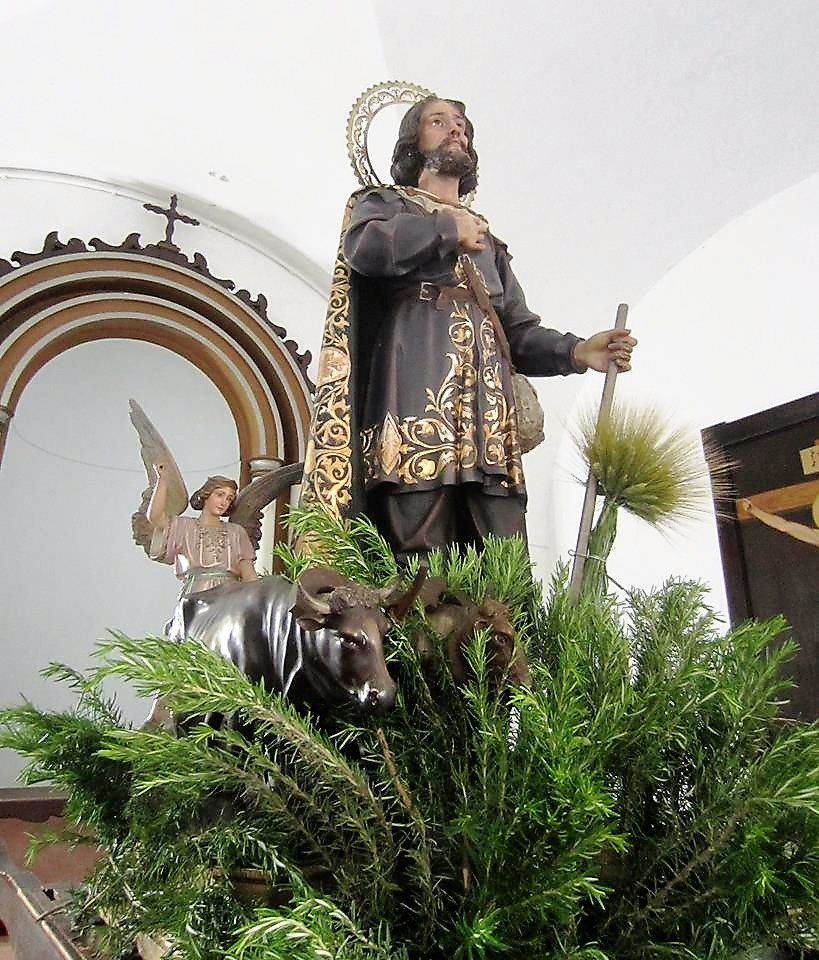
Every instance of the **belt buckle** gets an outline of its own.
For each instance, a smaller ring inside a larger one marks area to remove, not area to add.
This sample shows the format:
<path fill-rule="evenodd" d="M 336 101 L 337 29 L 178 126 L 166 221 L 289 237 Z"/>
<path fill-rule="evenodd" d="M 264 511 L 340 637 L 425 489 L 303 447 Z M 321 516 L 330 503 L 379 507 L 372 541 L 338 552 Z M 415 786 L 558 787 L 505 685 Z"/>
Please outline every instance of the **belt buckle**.
<path fill-rule="evenodd" d="M 418 300 L 425 302 L 430 302 L 437 299 L 439 291 L 437 285 L 425 281 L 420 284 Z"/>

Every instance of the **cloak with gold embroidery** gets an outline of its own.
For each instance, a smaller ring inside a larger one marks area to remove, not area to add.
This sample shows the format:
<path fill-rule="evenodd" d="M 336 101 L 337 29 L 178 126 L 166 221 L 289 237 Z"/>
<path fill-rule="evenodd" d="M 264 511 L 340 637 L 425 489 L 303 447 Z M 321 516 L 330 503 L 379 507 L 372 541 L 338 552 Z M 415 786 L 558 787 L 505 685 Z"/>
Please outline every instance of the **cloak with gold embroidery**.
<path fill-rule="evenodd" d="M 365 509 L 366 491 L 387 483 L 399 491 L 425 490 L 447 485 L 476 482 L 492 495 L 526 497 L 509 365 L 502 355 L 490 318 L 469 298 L 448 301 L 441 310 L 428 291 L 467 285 L 457 261 L 458 234 L 452 205 L 414 188 L 370 188 L 352 195 L 346 208 L 318 367 L 315 407 L 305 465 L 304 504 L 320 504 L 334 516 L 355 515 Z M 488 233 L 486 249 L 471 256 L 504 327 L 518 372 L 546 376 L 575 372 L 571 351 L 579 338 L 543 327 L 538 316 L 528 309 L 505 244 Z"/>

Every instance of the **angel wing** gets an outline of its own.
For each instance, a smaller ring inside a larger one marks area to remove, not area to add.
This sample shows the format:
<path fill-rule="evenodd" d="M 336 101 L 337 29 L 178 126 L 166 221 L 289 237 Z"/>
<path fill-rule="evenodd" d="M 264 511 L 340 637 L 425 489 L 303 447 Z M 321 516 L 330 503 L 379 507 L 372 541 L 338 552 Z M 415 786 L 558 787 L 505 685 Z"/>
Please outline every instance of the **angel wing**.
<path fill-rule="evenodd" d="M 280 467 L 266 473 L 254 480 L 240 491 L 230 515 L 230 521 L 239 524 L 245 528 L 253 544 L 254 549 L 258 549 L 261 537 L 262 515 L 263 508 L 273 501 L 284 491 L 302 480 L 304 465 L 302 461 Z"/>
<path fill-rule="evenodd" d="M 132 515 L 133 540 L 148 553 L 153 529 L 147 519 L 146 512 L 156 482 L 156 478 L 153 467 L 157 462 L 166 464 L 167 492 L 164 510 L 168 516 L 181 514 L 185 510 L 188 500 L 188 493 L 180 471 L 169 449 L 159 433 L 136 401 L 129 399 L 130 419 L 139 436 L 141 445 L 141 457 L 146 471 L 148 486 L 143 492 L 139 510 Z"/>

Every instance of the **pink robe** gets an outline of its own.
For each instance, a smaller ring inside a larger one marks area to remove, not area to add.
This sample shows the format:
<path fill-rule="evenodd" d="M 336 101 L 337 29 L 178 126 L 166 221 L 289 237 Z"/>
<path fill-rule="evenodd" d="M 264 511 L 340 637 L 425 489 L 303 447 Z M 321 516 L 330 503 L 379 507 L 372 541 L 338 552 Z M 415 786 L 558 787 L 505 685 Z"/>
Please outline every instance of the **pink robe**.
<path fill-rule="evenodd" d="M 177 578 L 183 581 L 182 596 L 240 579 L 240 560 L 247 560 L 252 563 L 255 559 L 255 552 L 246 531 L 242 526 L 229 522 L 222 522 L 217 526 L 206 526 L 193 517 L 177 516 L 171 519 L 166 527 L 155 529 L 151 544 L 150 554 L 152 559 L 169 564 L 174 564 Z"/>

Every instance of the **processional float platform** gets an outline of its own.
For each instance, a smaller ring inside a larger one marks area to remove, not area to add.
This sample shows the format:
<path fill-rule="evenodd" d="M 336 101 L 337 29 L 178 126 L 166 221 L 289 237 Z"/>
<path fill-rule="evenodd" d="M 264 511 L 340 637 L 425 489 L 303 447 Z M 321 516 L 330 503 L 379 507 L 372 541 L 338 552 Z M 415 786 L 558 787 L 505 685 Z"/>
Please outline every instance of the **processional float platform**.
<path fill-rule="evenodd" d="M 34 874 L 15 865 L 0 840 L 0 916 L 8 932 L 10 942 L 19 960 L 90 960 L 90 956 L 77 943 L 63 912 L 64 905 L 52 899 L 43 888 L 42 884 Z"/>

